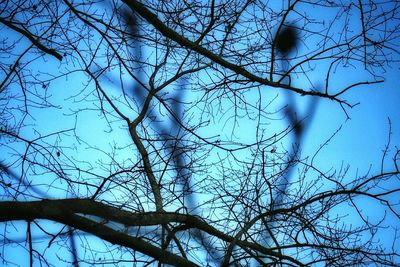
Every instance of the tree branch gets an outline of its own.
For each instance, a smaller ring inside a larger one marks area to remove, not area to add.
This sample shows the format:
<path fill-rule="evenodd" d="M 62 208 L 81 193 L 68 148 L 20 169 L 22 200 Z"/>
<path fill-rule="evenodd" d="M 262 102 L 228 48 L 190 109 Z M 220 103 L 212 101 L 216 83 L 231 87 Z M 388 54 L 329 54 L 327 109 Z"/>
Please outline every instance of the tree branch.
<path fill-rule="evenodd" d="M 8 27 L 20 33 L 30 40 L 34 46 L 41 50 L 45 53 L 53 56 L 59 60 L 60 62 L 62 59 L 62 55 L 57 52 L 53 49 L 49 48 L 44 45 L 38 40 L 36 39 L 32 33 L 18 27 L 11 22 L 8 21 L 3 18 L 0 17 L 0 22 L 7 26 Z"/>
<path fill-rule="evenodd" d="M 113 244 L 116 244 L 133 249 L 151 257 L 161 262 L 178 266 L 199 266 L 194 263 L 184 258 L 178 256 L 172 253 L 157 247 L 137 237 L 133 237 L 113 229 L 101 223 L 96 222 L 78 215 L 73 212 L 102 215 L 112 211 L 118 213 L 117 217 L 121 215 L 116 208 L 108 207 L 103 204 L 84 199 L 64 199 L 62 200 L 47 200 L 27 202 L 16 202 L 12 201 L 0 202 L 0 221 L 23 220 L 47 219 L 59 222 L 94 235 Z M 116 217 L 112 213 L 105 217 Z M 127 212 L 122 212 L 122 214 L 127 214 Z M 102 207 L 106 210 L 101 211 Z M 143 221 L 146 225 L 146 220 Z"/>
<path fill-rule="evenodd" d="M 179 266 L 198 266 L 188 260 L 166 251 L 142 240 L 137 237 L 133 237 L 113 229 L 103 224 L 83 217 L 75 214 L 95 215 L 104 219 L 121 223 L 127 226 L 140 226 L 161 225 L 169 223 L 183 223 L 179 230 L 186 230 L 192 228 L 199 229 L 224 241 L 229 242 L 236 242 L 237 245 L 243 248 L 252 249 L 264 254 L 283 260 L 289 261 L 299 266 L 304 266 L 301 262 L 289 256 L 274 251 L 259 244 L 237 239 L 218 230 L 199 218 L 195 216 L 170 212 L 156 212 L 134 213 L 126 211 L 88 199 L 59 199 L 57 200 L 48 200 L 24 202 L 8 201 L 0 202 L 0 222 L 16 220 L 24 220 L 47 219 L 59 222 L 92 234 L 112 243 L 131 248 L 154 258 L 162 262 Z"/>
<path fill-rule="evenodd" d="M 142 17 L 156 28 L 161 33 L 166 37 L 176 42 L 182 46 L 192 50 L 206 57 L 216 63 L 231 70 L 236 73 L 245 77 L 254 82 L 273 87 L 286 89 L 302 95 L 309 95 L 323 97 L 341 102 L 340 100 L 333 96 L 316 91 L 308 91 L 285 84 L 274 82 L 251 73 L 244 68 L 238 65 L 232 63 L 213 53 L 199 44 L 188 39 L 178 33 L 165 25 L 159 18 L 142 4 L 135 0 L 123 0 L 132 10 L 137 12 Z"/>

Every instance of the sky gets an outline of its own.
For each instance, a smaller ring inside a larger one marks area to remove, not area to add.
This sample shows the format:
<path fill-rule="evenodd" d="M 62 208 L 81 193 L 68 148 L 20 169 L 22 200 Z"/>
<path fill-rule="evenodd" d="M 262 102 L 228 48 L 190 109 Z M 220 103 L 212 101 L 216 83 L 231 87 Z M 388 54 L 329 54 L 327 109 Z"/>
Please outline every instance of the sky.
<path fill-rule="evenodd" d="M 357 175 L 380 172 L 382 152 L 388 140 L 389 128 L 388 117 L 392 122 L 391 134 L 392 153 L 394 146 L 400 147 L 400 110 L 398 106 L 400 98 L 400 90 L 398 81 L 400 64 L 391 64 L 382 75 L 385 79 L 385 83 L 358 87 L 343 96 L 353 104 L 360 103 L 353 108 L 347 110 L 347 115 L 336 102 L 324 99 L 319 100 L 313 119 L 306 132 L 302 149 L 302 155 L 314 155 L 319 149 L 321 144 L 328 140 L 340 128 L 338 132 L 325 148 L 320 151 L 315 161 L 323 170 L 327 171 L 340 168 L 349 164 L 348 180 Z M 65 150 L 69 157 L 77 159 L 86 159 L 92 162 L 109 161 L 107 155 L 100 150 L 106 151 L 115 145 L 123 147 L 131 142 L 129 135 L 121 123 L 115 122 L 111 129 L 105 124 L 105 120 L 99 112 L 94 110 L 81 111 L 75 116 L 74 111 L 83 108 L 87 108 L 87 102 L 81 102 L 82 95 L 76 94 L 85 84 L 85 80 L 81 74 L 77 73 L 67 78 L 63 77 L 52 82 L 47 90 L 59 107 L 50 110 L 33 109 L 32 114 L 35 119 L 28 118 L 26 123 L 31 123 L 46 133 L 59 129 L 71 129 L 76 125 L 78 130 L 74 133 L 81 139 L 83 145 L 71 150 Z M 225 114 L 208 127 L 203 129 L 203 134 L 210 136 L 219 134 L 222 138 L 231 138 L 231 132 L 233 128 L 237 129 L 236 139 L 249 141 L 255 138 L 255 125 L 258 121 L 242 121 L 237 125 L 233 124 L 231 109 L 227 106 L 222 109 Z M 260 93 L 265 105 L 276 96 L 280 97 L 271 108 L 271 112 L 285 104 L 285 97 L 282 90 L 264 87 L 261 92 L 254 91 L 246 94 L 249 100 L 257 100 Z M 52 59 L 45 59 L 34 67 L 38 73 L 43 71 L 56 73 L 65 66 Z M 340 72 L 335 73 L 332 84 L 339 87 L 354 78 L 356 70 L 350 67 Z M 85 190 L 75 192 L 66 196 L 63 190 L 56 190 L 51 193 L 53 197 L 73 197 L 85 194 Z M 26 223 L 16 223 L 15 234 L 17 239 L 25 236 L 26 230 Z M 53 138 L 49 141 L 67 147 L 72 141 L 66 135 L 58 138 Z M 304 111 L 310 98 L 302 96 L 295 96 L 296 104 Z M 375 209 L 372 203 L 366 202 L 367 212 L 371 217 L 383 212 Z M 308 77 L 317 85 L 325 82 L 316 71 Z M 276 121 L 271 126 L 271 133 L 286 126 L 285 121 Z M 120 95 L 118 88 L 110 83 L 104 83 L 111 94 Z M 84 149 L 84 140 L 100 149 L 95 154 L 93 150 Z M 3 253 L 19 254 L 22 247 L 13 246 Z M 386 245 L 391 245 L 392 236 L 382 234 L 381 238 Z M 123 151 L 115 156 L 123 161 L 130 161 L 129 157 Z M 31 130 L 21 132 L 26 137 L 34 137 L 38 134 Z M 294 81 L 299 87 L 309 83 L 299 78 Z M 26 252 L 20 258 L 22 265 L 28 260 L 28 256 Z M 399 227 L 398 222 L 391 217 L 387 223 L 393 222 L 393 227 Z M 109 171 L 106 167 L 95 171 L 105 174 Z M 46 190 L 46 180 L 42 180 L 40 188 Z M 186 101 L 199 96 L 195 94 L 186 96 Z M 391 170 L 390 157 L 384 165 Z M 59 188 L 63 189 L 68 186 L 62 183 Z M 279 113 L 272 116 L 278 118 L 283 115 Z M 46 246 L 46 242 L 37 244 L 37 246 Z M 367 74 L 360 72 L 362 76 L 368 78 Z M 356 218 L 350 217 L 350 221 L 355 222 Z M 60 228 L 49 223 L 49 227 Z M 214 111 L 221 116 L 221 110 Z M 4 231 L 4 226 L 0 225 L 0 229 Z M 243 158 L 250 156 L 244 153 Z M 302 112 L 301 116 L 309 116 Z M 95 108 L 95 104 L 88 109 Z"/>

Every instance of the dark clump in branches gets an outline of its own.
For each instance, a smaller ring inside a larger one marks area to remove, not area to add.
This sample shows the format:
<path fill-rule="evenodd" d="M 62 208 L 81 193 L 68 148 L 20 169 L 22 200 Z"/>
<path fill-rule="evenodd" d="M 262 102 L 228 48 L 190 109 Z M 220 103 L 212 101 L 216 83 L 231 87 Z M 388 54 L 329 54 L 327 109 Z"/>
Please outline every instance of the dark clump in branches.
<path fill-rule="evenodd" d="M 275 43 L 276 41 L 276 47 L 280 53 L 285 54 L 287 54 L 293 51 L 293 49 L 297 47 L 298 43 L 298 31 L 294 26 L 290 25 L 291 26 L 285 26 L 282 30 L 277 33 Z"/>

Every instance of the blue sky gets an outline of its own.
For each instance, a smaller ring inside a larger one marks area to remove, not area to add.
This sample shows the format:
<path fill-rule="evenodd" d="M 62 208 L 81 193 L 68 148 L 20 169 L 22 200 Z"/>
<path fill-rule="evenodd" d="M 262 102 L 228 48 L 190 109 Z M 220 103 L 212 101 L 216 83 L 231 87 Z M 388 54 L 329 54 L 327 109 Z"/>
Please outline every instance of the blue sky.
<path fill-rule="evenodd" d="M 361 103 L 351 109 L 347 109 L 350 120 L 338 103 L 321 98 L 312 122 L 307 129 L 302 148 L 302 156 L 313 155 L 319 148 L 337 129 L 342 128 L 324 149 L 320 151 L 315 161 L 322 170 L 329 171 L 348 165 L 350 166 L 346 179 L 352 179 L 356 174 L 375 173 L 380 172 L 382 152 L 388 139 L 388 116 L 392 121 L 391 152 L 395 146 L 400 146 L 400 111 L 398 104 L 400 99 L 399 76 L 399 64 L 393 64 L 387 67 L 387 72 L 381 74 L 385 79 L 385 83 L 357 87 L 342 96 L 351 103 Z M 85 110 L 74 115 L 74 111 L 87 108 L 94 109 L 98 107 L 95 96 L 91 95 L 94 84 L 89 84 L 84 94 L 77 94 L 86 84 L 86 78 L 80 73 L 75 73 L 67 78 L 62 77 L 50 82 L 50 87 L 46 89 L 58 107 L 50 109 L 32 109 L 33 119 L 28 117 L 26 122 L 42 130 L 42 135 L 56 130 L 77 127 L 75 134 L 81 139 L 81 143 L 71 139 L 73 132 L 47 139 L 48 143 L 59 145 L 63 157 L 73 160 L 86 160 L 94 165 L 93 170 L 99 175 L 105 175 L 117 167 L 106 166 L 112 161 L 103 151 L 108 151 L 112 148 L 118 148 L 115 157 L 120 164 L 127 166 L 134 164 L 136 155 L 132 150 L 131 139 L 123 122 L 110 120 L 111 127 L 107 127 L 107 122 L 98 110 Z M 215 106 L 211 113 L 209 126 L 199 130 L 199 134 L 206 136 L 220 135 L 219 139 L 250 143 L 256 140 L 261 132 L 256 132 L 257 114 L 253 108 L 250 118 L 242 118 L 235 124 L 231 99 L 225 99 L 219 107 Z M 271 121 L 262 121 L 265 125 L 265 138 L 288 126 L 281 112 L 275 112 L 286 104 L 285 94 L 279 89 L 264 86 L 244 93 L 249 103 L 256 104 L 260 101 L 267 112 L 271 112 Z M 356 68 L 349 67 L 336 72 L 330 82 L 332 87 L 341 88 L 353 80 L 364 79 L 369 80 L 370 76 L 362 70 L 359 64 Z M 35 73 L 44 72 L 57 73 L 69 65 L 60 64 L 53 59 L 40 60 L 32 67 Z M 86 196 L 86 188 L 74 188 L 74 193 L 66 195 L 62 190 L 53 189 L 49 193 L 54 197 Z M 113 84 L 114 75 L 109 73 L 110 81 L 103 81 L 108 93 L 116 97 L 121 95 L 118 83 Z M 188 111 L 184 118 L 189 124 L 199 120 L 202 107 L 197 107 Z M 311 82 L 318 87 L 326 81 L 319 75 L 323 72 L 318 69 L 308 75 Z M 46 190 L 47 184 L 55 179 L 53 175 L 44 175 L 40 181 L 35 181 L 41 189 Z M 382 210 L 376 210 L 373 203 L 359 199 L 366 202 L 365 206 L 370 216 L 382 215 Z M 297 96 L 295 101 L 303 112 L 311 97 Z M 213 150 L 207 160 L 208 163 L 215 163 L 224 152 Z M 31 138 L 39 136 L 31 127 L 27 127 L 21 133 L 24 137 Z M 303 76 L 299 76 L 292 82 L 300 87 L 310 85 Z M 16 236 L 25 237 L 25 223 L 18 223 Z M 186 102 L 202 97 L 202 93 L 193 92 L 185 96 Z M 251 156 L 250 150 L 244 150 L 237 153 L 239 158 L 248 160 Z M 392 236 L 382 234 L 380 239 L 385 239 L 384 243 L 391 246 Z M 290 139 L 285 139 L 276 145 L 278 149 L 288 146 Z M 217 178 L 220 174 L 216 166 L 210 166 L 209 171 Z M 67 184 L 57 181 L 52 184 L 61 189 L 67 188 Z M 8 253 L 19 254 L 21 250 L 12 246 Z M 389 153 L 385 166 L 392 170 L 389 163 L 393 155 Z M 399 221 L 390 218 L 388 223 L 393 222 L 393 227 L 399 227 Z M 118 196 L 104 195 L 110 200 L 118 200 Z M 357 218 L 349 216 L 349 221 L 356 224 Z M 24 262 L 28 259 L 26 253 L 19 258 Z M 87 96 L 91 101 L 82 103 L 81 99 Z M 97 177 L 86 174 L 86 179 L 94 179 Z M 164 118 L 163 124 L 168 125 L 168 119 Z M 132 82 L 127 79 L 126 84 L 131 86 Z M 93 147 L 89 150 L 84 142 Z M 268 105 L 277 95 L 277 100 Z M 299 116 L 308 116 L 300 111 Z M 16 149 L 23 150 L 24 144 Z M 91 170 L 89 163 L 84 166 Z M 317 65 L 322 69 L 327 66 Z M 208 81 L 204 75 L 201 79 Z M 121 196 L 128 193 L 122 191 Z M 169 88 L 170 92 L 177 89 Z M 300 52 L 306 47 L 300 47 Z M 46 241 L 40 245 L 46 246 Z M 236 131 L 233 137 L 232 130 Z M 239 170 L 242 166 L 236 166 Z"/>

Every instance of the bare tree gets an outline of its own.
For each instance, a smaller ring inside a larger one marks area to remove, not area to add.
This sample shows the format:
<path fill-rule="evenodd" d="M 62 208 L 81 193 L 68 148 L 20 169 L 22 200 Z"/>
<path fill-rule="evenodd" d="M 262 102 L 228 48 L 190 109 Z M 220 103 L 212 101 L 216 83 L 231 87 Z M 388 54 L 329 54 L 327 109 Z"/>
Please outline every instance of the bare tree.
<path fill-rule="evenodd" d="M 239 266 L 396 266 L 400 263 L 398 242 L 400 177 L 398 144 L 392 144 L 392 122 L 389 117 L 387 141 L 382 154 L 379 170 L 360 174 L 349 171 L 349 166 L 334 163 L 327 169 L 317 163 L 320 152 L 328 146 L 340 129 L 326 140 L 316 137 L 321 147 L 312 154 L 303 154 L 306 136 L 316 112 L 327 112 L 317 108 L 317 103 L 331 101 L 349 119 L 353 107 L 359 104 L 348 93 L 357 94 L 361 88 L 384 82 L 385 70 L 393 68 L 398 62 L 400 2 L 394 1 L 307 1 L 303 0 L 271 1 L 251 0 L 219 1 L 68 1 L 14 1 L 0 2 L 1 57 L 0 106 L 0 179 L 1 193 L 0 212 L 2 243 L 1 264 L 60 266 L 114 265 Z M 389 233 L 394 244 L 387 245 L 381 238 Z M 342 76 L 350 67 L 353 75 Z"/>

